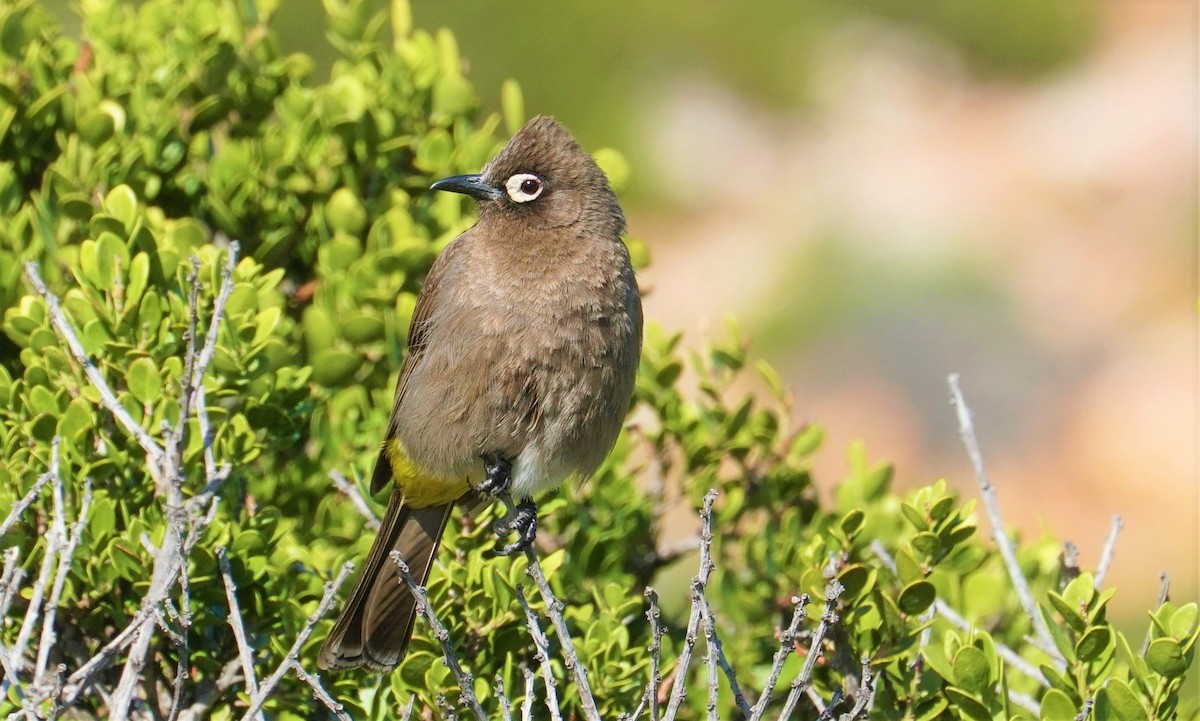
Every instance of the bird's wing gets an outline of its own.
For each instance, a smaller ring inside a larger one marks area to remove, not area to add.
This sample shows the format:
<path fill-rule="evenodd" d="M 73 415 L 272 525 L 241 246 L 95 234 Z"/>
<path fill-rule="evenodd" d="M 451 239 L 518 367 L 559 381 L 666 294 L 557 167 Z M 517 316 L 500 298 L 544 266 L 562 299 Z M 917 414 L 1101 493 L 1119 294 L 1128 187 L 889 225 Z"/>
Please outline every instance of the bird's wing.
<path fill-rule="evenodd" d="M 415 306 L 409 329 L 407 351 L 396 388 L 394 400 L 384 441 L 372 478 L 371 487 L 372 494 L 377 493 L 392 481 L 392 470 L 386 452 L 387 444 L 397 433 L 400 406 L 413 371 L 421 362 L 428 339 L 429 320 L 438 302 L 440 281 L 446 269 L 452 262 L 459 249 L 465 245 L 467 231 L 445 248 L 435 261 L 427 275 Z"/>

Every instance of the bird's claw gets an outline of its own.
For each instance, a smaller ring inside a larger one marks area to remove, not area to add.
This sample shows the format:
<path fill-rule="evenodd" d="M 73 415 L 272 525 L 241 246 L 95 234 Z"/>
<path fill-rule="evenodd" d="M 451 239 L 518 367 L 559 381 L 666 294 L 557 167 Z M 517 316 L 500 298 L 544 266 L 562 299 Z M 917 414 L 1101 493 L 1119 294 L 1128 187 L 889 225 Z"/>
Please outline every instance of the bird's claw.
<path fill-rule="evenodd" d="M 508 492 L 512 485 L 511 462 L 498 454 L 485 454 L 482 458 L 484 462 L 486 477 L 475 490 L 494 498 Z"/>
<path fill-rule="evenodd" d="M 494 527 L 497 536 L 502 538 L 514 532 L 517 532 L 518 539 L 495 550 L 498 555 L 507 556 L 524 551 L 532 547 L 537 534 L 537 505 L 530 499 L 526 499 L 517 505 L 511 516 L 497 521 Z"/>

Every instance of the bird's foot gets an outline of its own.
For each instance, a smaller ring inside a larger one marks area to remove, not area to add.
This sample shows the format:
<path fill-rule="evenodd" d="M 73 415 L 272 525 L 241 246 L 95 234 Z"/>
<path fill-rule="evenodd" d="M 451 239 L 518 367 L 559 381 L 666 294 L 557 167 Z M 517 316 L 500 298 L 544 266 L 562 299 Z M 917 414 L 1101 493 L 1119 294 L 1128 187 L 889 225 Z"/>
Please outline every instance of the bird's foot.
<path fill-rule="evenodd" d="M 512 463 L 498 454 L 490 453 L 482 456 L 485 466 L 486 477 L 475 490 L 494 498 L 508 492 L 512 484 Z"/>
<path fill-rule="evenodd" d="M 537 534 L 537 505 L 530 499 L 525 499 L 515 507 L 514 511 L 510 516 L 495 523 L 494 529 L 498 537 L 502 538 L 514 532 L 518 535 L 518 539 L 495 550 L 498 555 L 507 556 L 515 553 L 522 552 L 532 547 Z"/>

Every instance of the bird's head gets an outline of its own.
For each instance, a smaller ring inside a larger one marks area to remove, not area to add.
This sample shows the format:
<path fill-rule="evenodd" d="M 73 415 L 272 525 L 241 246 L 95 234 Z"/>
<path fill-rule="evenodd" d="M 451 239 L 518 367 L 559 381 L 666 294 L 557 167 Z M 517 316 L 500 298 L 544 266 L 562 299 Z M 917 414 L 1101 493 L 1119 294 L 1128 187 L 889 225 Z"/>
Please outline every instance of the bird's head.
<path fill-rule="evenodd" d="M 461 193 L 474 197 L 479 202 L 481 222 L 489 220 L 519 222 L 530 228 L 562 228 L 585 222 L 590 229 L 615 236 L 624 231 L 624 217 L 603 172 L 559 122 L 549 116 L 537 116 L 526 123 L 479 174 L 453 176 L 435 182 L 430 189 Z"/>

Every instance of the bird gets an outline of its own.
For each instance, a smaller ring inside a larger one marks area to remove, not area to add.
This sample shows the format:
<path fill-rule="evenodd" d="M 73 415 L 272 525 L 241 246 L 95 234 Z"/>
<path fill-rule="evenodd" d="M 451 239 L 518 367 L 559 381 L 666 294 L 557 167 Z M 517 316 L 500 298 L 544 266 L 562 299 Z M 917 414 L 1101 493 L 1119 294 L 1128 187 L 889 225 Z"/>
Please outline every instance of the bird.
<path fill-rule="evenodd" d="M 418 584 L 425 584 L 453 506 L 473 507 L 510 492 L 516 509 L 495 527 L 498 537 L 518 536 L 497 552 L 505 555 L 529 549 L 536 538 L 537 508 L 533 496 L 570 478 L 585 479 L 593 474 L 613 447 L 631 404 L 641 350 L 643 321 L 640 291 L 623 236 L 626 219 L 603 171 L 560 122 L 549 116 L 536 116 L 522 126 L 478 174 L 447 177 L 432 184 L 430 190 L 464 194 L 477 200 L 478 222 L 453 240 L 433 262 L 417 300 L 385 437 L 372 474 L 371 494 L 391 489 L 381 526 L 346 605 L 319 653 L 318 666 L 326 671 L 363 667 L 378 674 L 393 671 L 403 659 L 413 632 L 417 603 L 388 554 L 398 550 Z"/>

